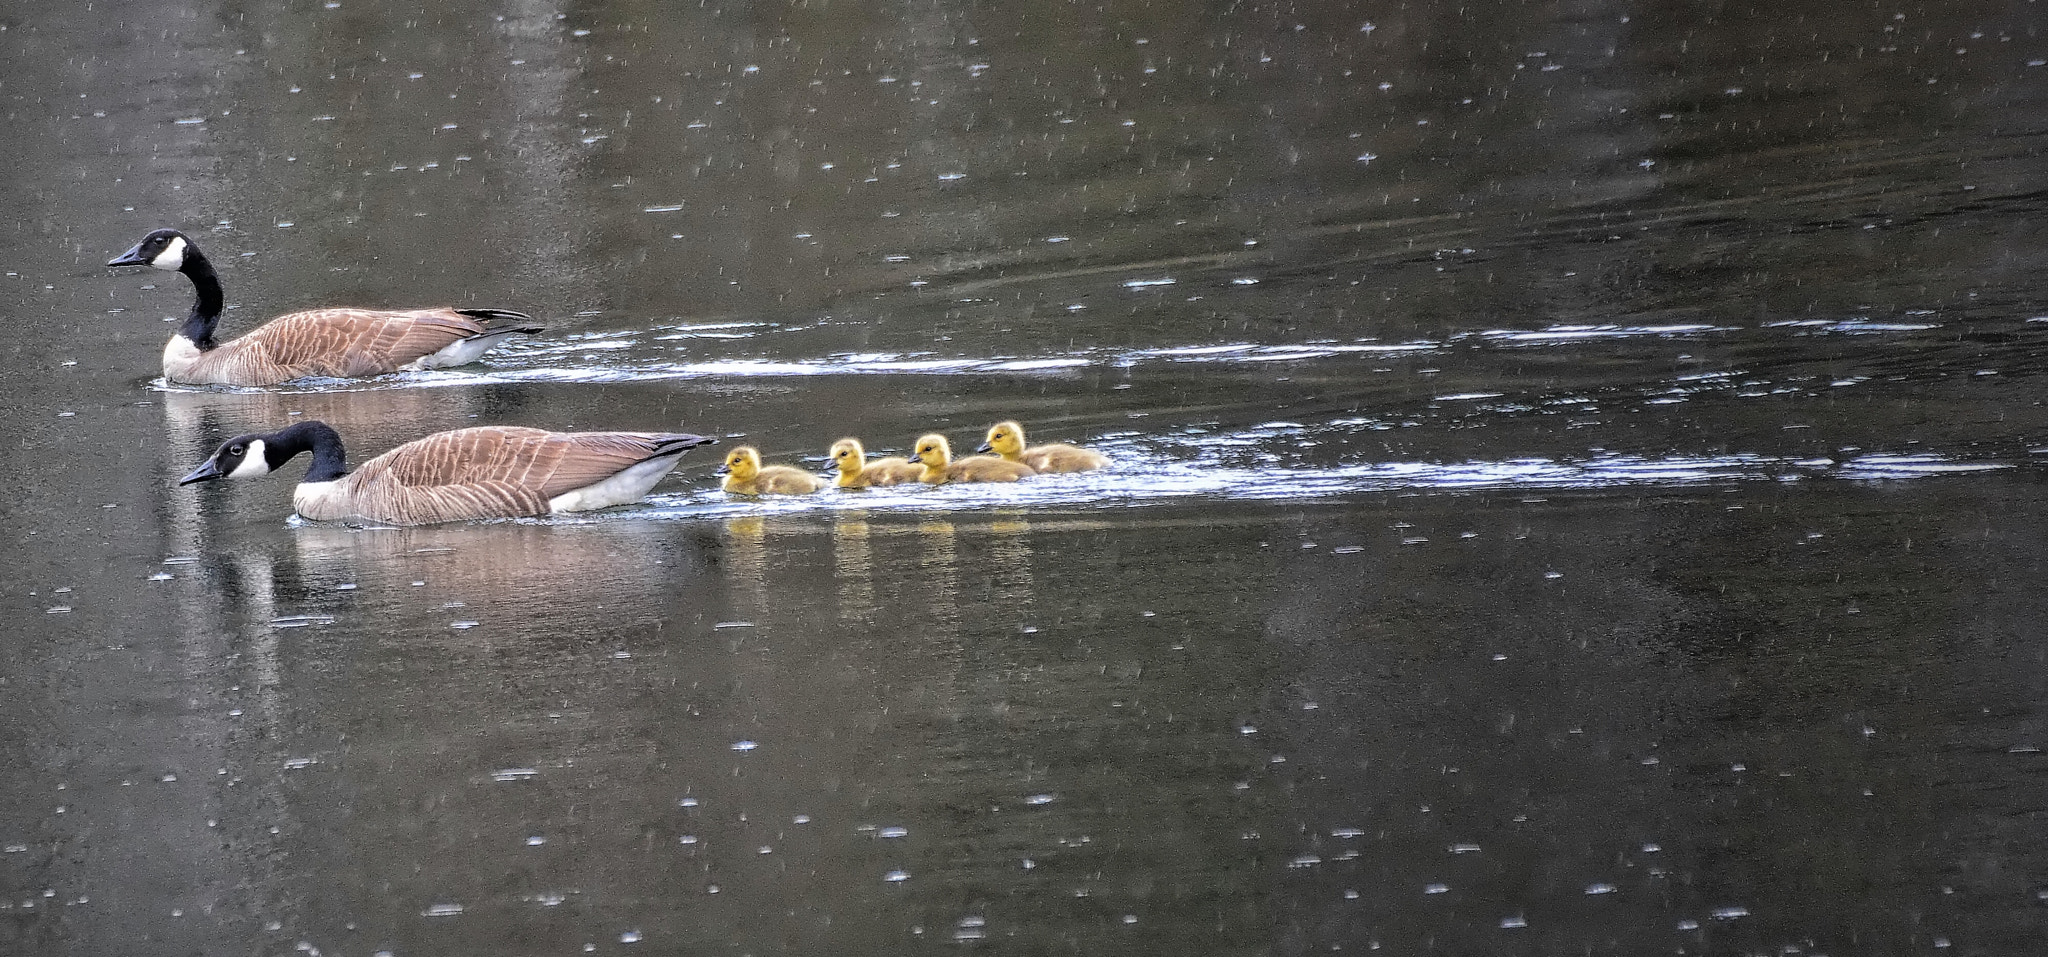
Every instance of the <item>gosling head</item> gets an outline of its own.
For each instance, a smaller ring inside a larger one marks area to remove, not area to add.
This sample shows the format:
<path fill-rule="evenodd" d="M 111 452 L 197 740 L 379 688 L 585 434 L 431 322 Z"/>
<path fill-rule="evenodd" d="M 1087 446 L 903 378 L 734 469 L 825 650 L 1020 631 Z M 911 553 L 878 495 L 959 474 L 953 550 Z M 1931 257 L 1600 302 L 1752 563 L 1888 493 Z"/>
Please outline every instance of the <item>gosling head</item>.
<path fill-rule="evenodd" d="M 950 463 L 950 450 L 947 440 L 940 434 L 927 434 L 917 440 L 914 454 L 909 457 L 909 461 L 923 465 L 928 469 L 943 469 Z"/>
<path fill-rule="evenodd" d="M 835 442 L 830 449 L 830 456 L 837 470 L 843 475 L 857 475 L 864 468 L 865 452 L 860 442 L 853 438 L 845 438 Z"/>
<path fill-rule="evenodd" d="M 132 266 L 146 266 L 157 269 L 171 271 L 180 271 L 195 251 L 187 237 L 176 229 L 158 229 L 151 232 L 126 252 L 107 263 L 109 267 Z"/>
<path fill-rule="evenodd" d="M 989 428 L 985 443 L 976 450 L 983 453 L 993 452 L 1006 459 L 1017 460 L 1025 447 L 1024 433 L 1021 425 L 1014 421 L 1003 421 Z"/>
<path fill-rule="evenodd" d="M 762 464 L 760 455 L 753 446 L 741 446 L 733 449 L 727 455 L 717 474 L 729 475 L 736 481 L 744 482 L 755 478 L 761 470 Z"/>

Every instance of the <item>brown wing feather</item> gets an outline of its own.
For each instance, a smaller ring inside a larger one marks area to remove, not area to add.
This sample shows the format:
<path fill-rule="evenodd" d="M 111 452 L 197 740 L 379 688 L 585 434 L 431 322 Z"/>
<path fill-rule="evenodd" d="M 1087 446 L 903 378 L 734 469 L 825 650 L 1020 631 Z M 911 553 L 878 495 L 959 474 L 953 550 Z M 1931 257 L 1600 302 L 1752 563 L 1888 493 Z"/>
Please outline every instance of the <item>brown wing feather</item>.
<path fill-rule="evenodd" d="M 613 432 L 558 433 L 519 427 L 479 427 L 435 434 L 399 447 L 366 462 L 353 473 L 365 489 L 373 482 L 415 496 L 427 493 L 452 496 L 462 503 L 518 505 L 510 514 L 540 514 L 553 497 L 599 482 L 634 464 L 656 455 L 673 436 L 665 433 Z M 508 514 L 501 507 L 473 514 Z"/>
<path fill-rule="evenodd" d="M 285 314 L 224 345 L 222 349 L 250 350 L 264 362 L 285 373 L 283 379 L 307 376 L 357 377 L 391 372 L 460 340 L 486 331 L 483 323 L 445 308 L 402 311 L 347 308 L 330 308 Z"/>

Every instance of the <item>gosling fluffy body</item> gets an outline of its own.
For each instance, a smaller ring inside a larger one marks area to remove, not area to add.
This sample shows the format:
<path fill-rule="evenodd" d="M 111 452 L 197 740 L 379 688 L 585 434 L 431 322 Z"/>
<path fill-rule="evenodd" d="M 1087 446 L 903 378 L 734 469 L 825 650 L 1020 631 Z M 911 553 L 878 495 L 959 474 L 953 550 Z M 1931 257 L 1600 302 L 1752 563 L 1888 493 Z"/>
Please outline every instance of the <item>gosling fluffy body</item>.
<path fill-rule="evenodd" d="M 157 229 L 107 265 L 111 267 L 144 266 L 184 274 L 197 293 L 192 311 L 164 349 L 161 366 L 167 380 L 189 384 L 268 385 L 311 376 L 351 378 L 469 364 L 513 334 L 538 333 L 529 315 L 508 310 L 439 308 L 404 310 L 325 308 L 290 313 L 277 317 L 238 338 L 218 343 L 213 336 L 224 306 L 223 290 L 213 266 L 187 235 L 172 229 Z M 487 322 L 513 323 L 490 327 Z"/>
<path fill-rule="evenodd" d="M 445 431 L 404 444 L 349 470 L 340 436 L 324 422 L 305 421 L 276 432 L 240 435 L 222 444 L 212 456 L 181 479 L 179 485 L 224 478 L 243 479 L 272 473 L 300 454 L 310 452 L 313 462 L 292 495 L 296 512 L 308 519 L 411 525 L 489 518 L 536 516 L 598 509 L 640 500 L 691 449 L 717 440 L 686 433 L 610 432 L 560 433 L 521 427 L 492 426 Z"/>
<path fill-rule="evenodd" d="M 758 450 L 750 446 L 735 447 L 727 456 L 719 472 L 725 475 L 721 486 L 727 493 L 755 496 L 767 494 L 800 495 L 815 493 L 824 486 L 823 480 L 801 469 L 782 465 L 764 466 Z"/>
<path fill-rule="evenodd" d="M 838 474 L 835 484 L 842 488 L 858 488 L 888 486 L 920 481 L 924 468 L 901 457 L 892 456 L 866 461 L 864 448 L 858 439 L 848 437 L 837 441 L 831 446 L 830 454 Z"/>
<path fill-rule="evenodd" d="M 1014 482 L 1036 473 L 1029 466 L 990 456 L 974 456 L 952 461 L 949 443 L 941 434 L 927 434 L 917 441 L 914 455 L 908 460 L 922 465 L 921 482 L 935 485 L 953 482 Z"/>
<path fill-rule="evenodd" d="M 1003 421 L 991 427 L 979 452 L 993 452 L 1005 460 L 1024 464 L 1041 473 L 1065 473 L 1107 468 L 1111 461 L 1101 453 L 1067 444 L 1051 444 L 1027 447 L 1023 427 L 1017 421 Z"/>

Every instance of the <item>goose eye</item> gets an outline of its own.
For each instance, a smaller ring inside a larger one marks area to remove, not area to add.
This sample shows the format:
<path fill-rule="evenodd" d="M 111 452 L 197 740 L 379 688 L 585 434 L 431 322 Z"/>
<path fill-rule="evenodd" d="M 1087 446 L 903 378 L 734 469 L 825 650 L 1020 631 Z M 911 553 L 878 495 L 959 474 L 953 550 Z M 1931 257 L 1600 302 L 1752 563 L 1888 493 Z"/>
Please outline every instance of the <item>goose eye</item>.
<path fill-rule="evenodd" d="M 229 446 L 227 451 L 229 455 L 238 457 L 246 454 L 246 447 L 239 444 Z"/>

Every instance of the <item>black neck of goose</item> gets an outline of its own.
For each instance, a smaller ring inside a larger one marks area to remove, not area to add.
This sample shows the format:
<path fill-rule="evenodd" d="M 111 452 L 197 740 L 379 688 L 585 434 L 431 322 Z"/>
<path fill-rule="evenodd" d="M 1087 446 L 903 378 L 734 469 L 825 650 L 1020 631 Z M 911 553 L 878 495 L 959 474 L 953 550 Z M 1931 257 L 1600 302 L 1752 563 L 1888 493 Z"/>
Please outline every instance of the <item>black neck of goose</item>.
<path fill-rule="evenodd" d="M 179 271 L 186 275 L 195 288 L 196 298 L 191 312 L 180 328 L 178 334 L 190 340 L 202 351 L 215 348 L 214 331 L 224 307 L 223 291 L 216 273 L 209 260 L 195 247 L 188 244 L 184 261 Z"/>
<path fill-rule="evenodd" d="M 323 482 L 336 480 L 347 474 L 345 452 L 340 435 L 325 423 L 318 421 L 308 421 L 295 424 L 270 436 L 266 441 L 267 451 L 277 455 L 279 464 L 301 453 L 311 452 L 312 462 L 302 482 Z"/>

